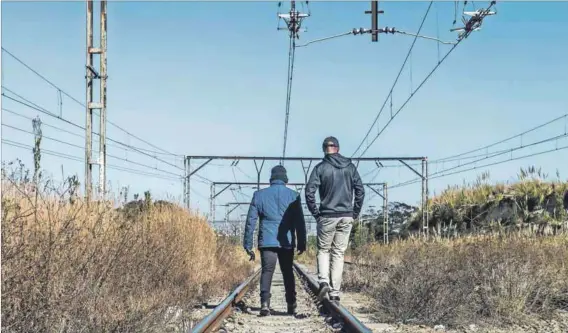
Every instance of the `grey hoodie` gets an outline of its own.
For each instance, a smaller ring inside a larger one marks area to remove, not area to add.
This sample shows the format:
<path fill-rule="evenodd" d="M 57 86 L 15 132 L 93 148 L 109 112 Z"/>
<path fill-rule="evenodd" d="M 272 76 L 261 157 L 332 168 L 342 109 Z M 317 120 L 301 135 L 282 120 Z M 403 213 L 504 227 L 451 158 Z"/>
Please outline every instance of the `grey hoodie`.
<path fill-rule="evenodd" d="M 305 192 L 305 198 L 308 208 L 313 216 L 318 217 L 350 217 L 357 218 L 360 214 L 365 194 L 363 185 L 357 170 L 355 166 L 350 159 L 344 157 L 338 153 L 334 154 L 328 154 L 324 157 L 323 161 L 316 165 L 310 176 Z M 320 202 L 320 207 L 317 207 L 315 197 L 316 190 L 319 190 Z M 354 205 L 353 202 L 353 196 L 355 196 Z"/>

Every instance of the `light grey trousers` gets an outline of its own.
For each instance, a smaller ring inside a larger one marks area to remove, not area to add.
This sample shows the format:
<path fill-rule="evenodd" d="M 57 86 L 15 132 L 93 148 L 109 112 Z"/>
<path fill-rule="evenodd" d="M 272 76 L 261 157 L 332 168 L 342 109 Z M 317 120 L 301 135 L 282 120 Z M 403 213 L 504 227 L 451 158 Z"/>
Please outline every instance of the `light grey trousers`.
<path fill-rule="evenodd" d="M 344 254 L 347 248 L 354 218 L 348 217 L 340 217 L 336 218 L 320 217 L 317 222 L 317 242 L 318 250 L 317 257 L 318 277 L 319 283 L 325 282 L 330 285 L 329 296 L 339 296 L 342 279 L 344 260 Z"/>

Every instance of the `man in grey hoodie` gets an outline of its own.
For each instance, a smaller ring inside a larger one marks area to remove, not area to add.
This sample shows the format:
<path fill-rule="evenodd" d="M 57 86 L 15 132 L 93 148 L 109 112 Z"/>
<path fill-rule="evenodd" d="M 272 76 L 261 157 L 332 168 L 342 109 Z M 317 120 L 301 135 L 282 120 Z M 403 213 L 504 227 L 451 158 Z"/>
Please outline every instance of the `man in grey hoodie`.
<path fill-rule="evenodd" d="M 328 291 L 330 300 L 339 301 L 340 288 L 342 279 L 344 260 L 344 254 L 347 248 L 353 222 L 360 214 L 365 194 L 363 185 L 357 169 L 350 159 L 346 158 L 339 154 L 339 141 L 334 137 L 327 137 L 324 141 L 322 147 L 325 157 L 313 170 L 305 190 L 305 197 L 308 208 L 317 221 L 317 243 L 318 251 L 317 256 L 318 278 L 320 286 L 318 297 L 321 301 Z M 316 204 L 315 195 L 316 190 L 319 190 L 320 203 L 319 208 Z"/>

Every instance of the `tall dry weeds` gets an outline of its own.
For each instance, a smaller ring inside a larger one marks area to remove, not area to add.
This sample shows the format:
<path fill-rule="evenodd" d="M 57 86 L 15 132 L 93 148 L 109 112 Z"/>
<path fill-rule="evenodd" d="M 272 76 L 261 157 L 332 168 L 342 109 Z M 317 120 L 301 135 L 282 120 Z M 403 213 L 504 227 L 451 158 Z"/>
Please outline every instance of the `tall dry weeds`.
<path fill-rule="evenodd" d="M 432 324 L 444 324 L 454 326 L 475 323 L 504 324 L 522 321 L 530 316 L 552 317 L 558 309 L 568 310 L 568 235 L 552 237 L 526 237 L 512 236 L 502 237 L 478 236 L 452 240 L 440 239 L 429 242 L 415 239 L 393 243 L 389 246 L 373 245 L 367 248 L 363 257 L 357 259 L 366 265 L 354 266 L 346 272 L 345 285 L 347 289 L 368 292 L 373 298 L 381 321 Z"/>
<path fill-rule="evenodd" d="M 224 292 L 246 277 L 251 268 L 244 255 L 233 246 L 220 241 L 204 219 L 173 205 L 149 205 L 134 213 L 115 209 L 112 202 L 101 202 L 88 205 L 74 197 L 77 188 L 53 188 L 47 181 L 36 186 L 21 168 L 8 172 L 3 168 L 2 187 L 2 332 L 144 332 L 161 330 L 165 312 L 172 307 L 188 310 L 211 295 Z"/>

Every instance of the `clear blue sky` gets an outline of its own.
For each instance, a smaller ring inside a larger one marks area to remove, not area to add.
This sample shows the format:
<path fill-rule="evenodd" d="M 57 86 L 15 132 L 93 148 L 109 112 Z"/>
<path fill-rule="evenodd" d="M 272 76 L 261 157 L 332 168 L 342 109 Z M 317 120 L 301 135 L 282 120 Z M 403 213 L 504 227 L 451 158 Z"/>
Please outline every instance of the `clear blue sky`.
<path fill-rule="evenodd" d="M 288 33 L 277 30 L 277 2 L 109 2 L 108 7 L 108 119 L 169 152 L 192 155 L 281 155 L 286 86 Z M 448 58 L 364 156 L 426 156 L 434 160 L 473 149 L 515 134 L 568 112 L 568 83 L 567 2 L 506 2 L 497 4 L 498 15 L 486 18 L 482 30 L 472 34 Z M 400 35 L 381 35 L 379 43 L 371 43 L 369 35 L 343 37 L 297 49 L 287 156 L 319 156 L 322 139 L 330 134 L 339 138 L 343 154 L 350 156 L 363 137 L 382 104 L 414 38 Z M 85 97 L 85 2 L 10 2 L 2 1 L 2 46 L 79 100 Z M 302 42 L 370 25 L 370 16 L 364 14 L 370 2 L 310 2 L 312 16 L 304 22 L 309 31 L 301 34 Z M 2 59 L 2 84 L 45 108 L 59 114 L 58 92 L 4 53 Z M 564 180 L 568 175 L 568 150 L 489 167 L 493 181 L 513 180 L 521 166 L 537 165 L 553 176 L 557 168 Z M 392 26 L 405 31 L 417 31 L 429 2 L 381 2 L 380 27 Z M 159 179 L 108 169 L 113 188 L 130 184 L 132 194 L 150 189 L 155 197 L 181 196 L 181 181 Z M 454 41 L 457 35 L 449 32 L 454 18 L 454 2 L 435 2 L 421 33 Z M 437 43 L 418 39 L 412 57 L 412 84 L 414 88 L 437 62 Z M 65 174 L 85 175 L 83 163 L 45 155 L 42 166 L 60 180 L 62 164 Z M 181 170 L 111 145 L 107 153 L 182 175 Z M 78 129 L 3 98 L 3 107 L 30 117 L 41 116 L 42 122 L 82 134 Z M 473 180 L 483 169 L 431 180 L 431 195 L 449 185 Z M 414 178 L 414 174 L 402 167 L 382 171 L 375 180 L 394 184 Z M 85 109 L 65 97 L 61 111 L 64 118 L 85 125 Z M 200 170 L 200 175 L 216 181 L 234 181 L 232 168 L 215 165 Z M 193 181 L 192 205 L 207 213 L 209 186 Z M 394 93 L 393 107 L 400 106 L 411 90 L 410 71 L 406 68 Z M 409 186 L 390 191 L 390 199 L 419 203 L 419 186 Z M 20 158 L 32 168 L 31 152 L 2 144 L 2 161 Z M 529 142 L 564 133 L 565 122 L 561 121 L 522 139 Z M 241 160 L 234 176 L 244 182 L 256 178 L 254 163 Z M 83 150 L 44 139 L 44 148 L 83 158 Z M 109 125 L 107 136 L 135 146 L 154 149 Z M 2 123 L 32 131 L 31 121 L 2 111 Z M 85 140 L 44 126 L 42 134 L 82 146 Z M 2 138 L 32 145 L 32 136 L 3 126 Z M 301 164 L 288 162 L 290 181 L 303 181 Z M 108 164 L 156 173 L 158 172 L 109 157 Z M 549 149 L 556 142 L 514 152 L 513 157 Z M 520 139 L 491 149 L 498 150 L 518 146 Z M 235 200 L 228 191 L 219 197 L 218 203 Z M 261 181 L 267 181 L 272 163 L 266 163 Z M 431 173 L 455 165 L 430 165 Z M 247 200 L 253 189 L 245 189 L 239 200 Z M 167 160 L 183 168 L 181 160 L 165 156 Z M 367 174 L 373 165 L 361 165 L 361 174 Z M 445 54 L 449 47 L 441 44 L 440 53 Z M 376 196 L 369 204 L 381 205 Z M 474 3 L 478 7 L 487 5 L 488 1 Z M 557 146 L 568 145 L 565 137 Z M 378 122 L 385 124 L 388 112 Z"/>

